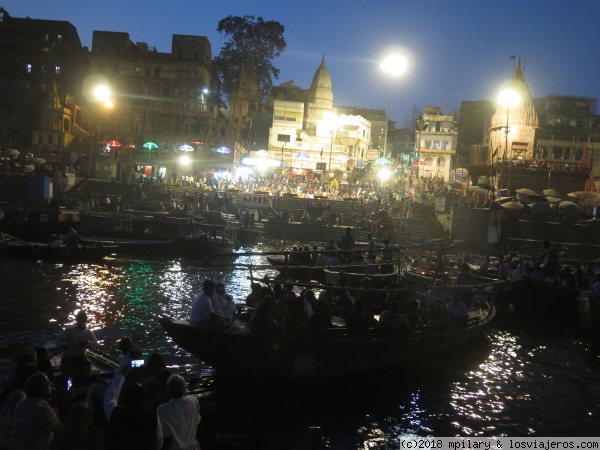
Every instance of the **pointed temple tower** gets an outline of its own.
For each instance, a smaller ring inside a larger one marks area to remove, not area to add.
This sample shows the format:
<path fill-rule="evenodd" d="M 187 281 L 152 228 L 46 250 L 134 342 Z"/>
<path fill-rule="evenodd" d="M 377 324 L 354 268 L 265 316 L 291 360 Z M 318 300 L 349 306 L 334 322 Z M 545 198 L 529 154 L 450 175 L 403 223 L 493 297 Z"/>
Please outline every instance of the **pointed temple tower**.
<path fill-rule="evenodd" d="M 307 100 L 305 108 L 305 121 L 303 127 L 308 135 L 315 135 L 316 129 L 317 121 L 322 119 L 329 113 L 333 112 L 333 93 L 331 77 L 325 63 L 325 58 L 323 55 L 321 63 L 314 76 L 309 90 L 307 94 Z"/>
<path fill-rule="evenodd" d="M 498 104 L 495 112 L 492 116 L 490 129 L 489 162 L 502 161 L 511 161 L 521 159 L 534 159 L 535 133 L 538 126 L 538 119 L 529 90 L 526 83 L 519 58 L 519 61 L 512 78 L 506 87 L 516 92 L 519 99 L 517 106 L 510 107 Z"/>

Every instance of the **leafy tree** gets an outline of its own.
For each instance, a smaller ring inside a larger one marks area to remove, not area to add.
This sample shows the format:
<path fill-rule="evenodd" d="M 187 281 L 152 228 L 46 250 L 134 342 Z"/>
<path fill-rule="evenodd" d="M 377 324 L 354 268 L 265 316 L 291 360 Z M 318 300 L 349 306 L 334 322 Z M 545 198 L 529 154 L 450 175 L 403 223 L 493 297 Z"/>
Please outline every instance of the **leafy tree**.
<path fill-rule="evenodd" d="M 213 61 L 219 77 L 222 92 L 227 95 L 233 93 L 236 87 L 242 65 L 244 64 L 251 69 L 254 65 L 259 91 L 263 101 L 267 99 L 270 94 L 273 83 L 271 79 L 279 77 L 280 70 L 272 64 L 272 60 L 280 55 L 287 45 L 283 36 L 284 26 L 276 21 L 264 21 L 261 16 L 255 20 L 254 16 L 247 15 L 243 16 L 229 16 L 219 21 L 217 31 L 229 37 L 221 49 L 220 53 Z"/>

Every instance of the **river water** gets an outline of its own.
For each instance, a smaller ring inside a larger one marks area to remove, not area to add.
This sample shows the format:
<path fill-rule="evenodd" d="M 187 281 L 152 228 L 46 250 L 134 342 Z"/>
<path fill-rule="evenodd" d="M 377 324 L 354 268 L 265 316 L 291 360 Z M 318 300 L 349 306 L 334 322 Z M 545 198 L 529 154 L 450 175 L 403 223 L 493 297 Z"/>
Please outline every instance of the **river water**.
<path fill-rule="evenodd" d="M 249 292 L 248 269 L 243 267 L 207 269 L 198 264 L 177 259 L 130 257 L 109 257 L 90 263 L 59 264 L 45 261 L 0 259 L 0 327 L 4 343 L 19 339 L 23 332 L 37 331 L 50 333 L 73 322 L 75 312 L 83 308 L 88 311 L 91 326 L 103 341 L 103 347 L 114 354 L 117 341 L 122 335 L 131 335 L 145 353 L 160 352 L 170 367 L 191 379 L 195 390 L 202 395 L 203 420 L 201 427 L 203 448 L 274 449 L 396 449 L 399 436 L 600 436 L 600 364 L 596 347 L 575 329 L 557 329 L 499 320 L 487 333 L 484 339 L 439 356 L 435 360 L 389 372 L 319 384 L 288 384 L 224 383 L 195 358 L 175 346 L 163 332 L 157 319 L 165 314 L 178 319 L 187 317 L 194 295 L 207 276 L 222 280 L 237 301 L 242 301 Z M 263 256 L 240 256 L 235 258 L 237 265 L 267 265 Z M 282 250 L 281 243 L 263 243 L 240 251 Z M 272 273 L 270 269 L 253 268 L 254 277 Z"/>

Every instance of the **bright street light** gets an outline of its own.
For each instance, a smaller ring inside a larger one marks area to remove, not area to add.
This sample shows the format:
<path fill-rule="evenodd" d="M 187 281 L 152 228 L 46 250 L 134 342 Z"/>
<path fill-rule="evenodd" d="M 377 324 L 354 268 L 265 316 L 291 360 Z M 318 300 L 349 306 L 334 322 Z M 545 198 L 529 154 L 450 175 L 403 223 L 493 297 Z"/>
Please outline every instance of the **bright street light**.
<path fill-rule="evenodd" d="M 408 69 L 408 61 L 406 57 L 400 54 L 392 54 L 387 56 L 380 65 L 381 70 L 388 75 L 388 90 L 387 105 L 385 129 L 384 139 L 383 154 L 384 158 L 386 156 L 390 109 L 391 87 L 391 83 L 392 77 L 397 77 L 403 74 Z"/>
<path fill-rule="evenodd" d="M 334 137 L 336 132 L 340 125 L 340 121 L 337 115 L 332 113 L 328 113 L 324 118 L 327 129 L 331 132 L 331 137 L 329 155 L 328 171 L 331 172 L 331 168 L 332 150 Z"/>
<path fill-rule="evenodd" d="M 391 171 L 385 167 L 384 167 L 379 170 L 378 175 L 381 179 L 383 183 L 384 182 L 388 180 L 391 176 L 392 175 L 392 171 Z"/>
<path fill-rule="evenodd" d="M 509 125 L 509 118 L 510 108 L 516 107 L 521 101 L 521 97 L 517 91 L 509 87 L 508 87 L 501 90 L 498 96 L 498 103 L 506 108 L 506 125 L 505 146 L 504 151 L 503 160 L 506 160 L 507 156 L 513 156 L 508 154 L 508 135 L 510 130 Z"/>
<path fill-rule="evenodd" d="M 101 83 L 96 85 L 91 89 L 92 99 L 93 101 L 102 103 L 105 108 L 109 109 L 113 107 L 114 105 L 111 99 L 112 93 L 108 85 Z M 92 157 L 94 140 L 94 134 L 92 129 L 90 144 L 90 151 L 88 171 L 88 179 L 90 178 L 91 174 Z M 98 111 L 97 119 L 98 123 L 96 132 L 98 141 L 99 139 L 100 118 L 100 114 Z"/>

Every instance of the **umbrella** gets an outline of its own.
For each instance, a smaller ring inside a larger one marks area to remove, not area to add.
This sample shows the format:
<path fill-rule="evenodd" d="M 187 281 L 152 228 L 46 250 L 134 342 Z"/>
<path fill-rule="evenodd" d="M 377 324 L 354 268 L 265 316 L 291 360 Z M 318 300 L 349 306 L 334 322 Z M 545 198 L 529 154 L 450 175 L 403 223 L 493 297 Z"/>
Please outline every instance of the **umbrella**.
<path fill-rule="evenodd" d="M 379 157 L 381 158 L 377 158 L 374 162 L 376 164 L 390 164 L 390 161 L 388 159 L 384 157 Z"/>
<path fill-rule="evenodd" d="M 548 189 L 543 191 L 543 195 L 544 195 L 547 197 L 560 197 L 560 195 L 558 191 L 554 189 Z"/>
<path fill-rule="evenodd" d="M 183 145 L 179 147 L 180 152 L 181 151 L 190 152 L 194 151 L 194 148 L 191 146 L 187 144 L 183 144 Z M 218 149 L 217 150 L 218 152 Z"/>
<path fill-rule="evenodd" d="M 9 149 L 5 151 L 5 155 L 10 156 L 18 156 L 20 153 L 21 152 L 16 149 Z"/>
<path fill-rule="evenodd" d="M 559 202 L 562 201 L 562 198 L 558 197 L 554 197 L 548 196 L 546 198 L 548 202 L 553 203 Z"/>
<path fill-rule="evenodd" d="M 33 165 L 26 165 L 24 166 L 23 167 L 23 171 L 27 173 L 35 170 L 35 166 Z"/>
<path fill-rule="evenodd" d="M 479 183 L 478 186 L 487 191 L 494 191 L 496 190 L 494 186 L 493 186 L 488 183 Z"/>
<path fill-rule="evenodd" d="M 158 145 L 156 143 L 152 142 L 147 142 L 143 144 L 143 147 L 148 149 L 149 152 L 153 150 L 154 149 L 158 149 Z M 110 143 L 109 144 L 110 146 Z"/>
<path fill-rule="evenodd" d="M 570 197 L 575 198 L 582 200 L 589 200 L 597 197 L 598 195 L 597 193 L 586 191 L 577 191 L 566 194 Z"/>
<path fill-rule="evenodd" d="M 505 203 L 501 203 L 501 205 L 500 206 L 505 209 L 514 210 L 522 210 L 524 207 L 524 205 L 520 203 L 516 202 L 507 202 Z"/>
<path fill-rule="evenodd" d="M 526 195 L 535 194 L 535 192 L 533 190 L 525 188 L 521 188 L 516 190 L 516 193 Z"/>
<path fill-rule="evenodd" d="M 35 164 L 43 164 L 47 161 L 45 159 L 41 158 L 30 158 L 29 161 Z"/>
<path fill-rule="evenodd" d="M 547 198 L 541 195 L 535 194 L 530 194 L 525 197 L 531 202 L 546 202 L 548 201 Z"/>
<path fill-rule="evenodd" d="M 295 157 L 296 159 L 305 160 L 309 159 L 309 155 L 305 152 L 301 152 L 295 155 Z"/>
<path fill-rule="evenodd" d="M 513 197 L 504 196 L 502 197 L 496 198 L 496 200 L 495 201 L 500 203 L 505 202 L 513 199 L 511 198 Z"/>
<path fill-rule="evenodd" d="M 581 214 L 582 210 L 581 206 L 573 202 L 569 201 L 563 201 L 559 204 L 558 208 L 559 212 L 565 215 L 570 216 L 577 216 Z"/>
<path fill-rule="evenodd" d="M 549 213 L 550 211 L 550 204 L 547 202 L 533 202 L 527 206 L 537 213 Z"/>
<path fill-rule="evenodd" d="M 412 162 L 412 166 L 416 167 L 420 166 L 424 166 L 426 165 L 424 161 L 420 160 L 419 160 Z"/>
<path fill-rule="evenodd" d="M 361 160 L 357 160 L 355 164 L 355 166 L 362 167 L 364 167 L 368 165 L 370 163 Z"/>

